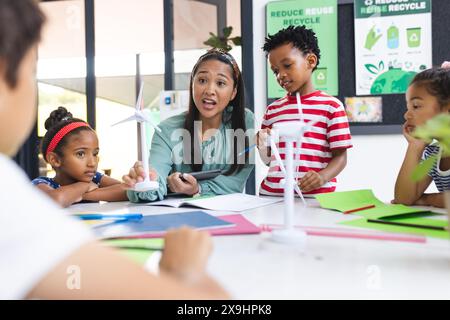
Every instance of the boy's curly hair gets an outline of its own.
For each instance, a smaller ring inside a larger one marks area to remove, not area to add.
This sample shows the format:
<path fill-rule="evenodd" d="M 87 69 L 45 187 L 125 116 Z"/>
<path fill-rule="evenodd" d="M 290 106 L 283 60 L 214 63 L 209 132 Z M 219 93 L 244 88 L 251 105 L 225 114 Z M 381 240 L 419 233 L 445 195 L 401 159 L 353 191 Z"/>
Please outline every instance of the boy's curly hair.
<path fill-rule="evenodd" d="M 295 47 L 305 54 L 310 53 L 314 53 L 317 57 L 317 64 L 315 68 L 319 65 L 320 55 L 320 50 L 318 46 L 318 41 L 315 33 L 312 29 L 308 29 L 303 25 L 301 26 L 290 26 L 277 32 L 276 34 L 272 35 L 268 35 L 265 39 L 265 43 L 262 49 L 267 53 L 276 48 L 280 46 L 285 44 L 290 43 Z"/>

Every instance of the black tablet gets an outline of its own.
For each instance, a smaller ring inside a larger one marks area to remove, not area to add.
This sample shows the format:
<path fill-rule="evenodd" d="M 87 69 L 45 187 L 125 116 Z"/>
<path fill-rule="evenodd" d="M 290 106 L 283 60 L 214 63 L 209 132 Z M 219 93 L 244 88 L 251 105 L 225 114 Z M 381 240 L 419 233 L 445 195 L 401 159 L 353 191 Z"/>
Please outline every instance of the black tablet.
<path fill-rule="evenodd" d="M 218 169 L 214 170 L 204 171 L 196 172 L 192 172 L 186 173 L 191 175 L 198 180 L 202 180 L 211 179 L 216 177 L 222 173 L 222 170 Z"/>

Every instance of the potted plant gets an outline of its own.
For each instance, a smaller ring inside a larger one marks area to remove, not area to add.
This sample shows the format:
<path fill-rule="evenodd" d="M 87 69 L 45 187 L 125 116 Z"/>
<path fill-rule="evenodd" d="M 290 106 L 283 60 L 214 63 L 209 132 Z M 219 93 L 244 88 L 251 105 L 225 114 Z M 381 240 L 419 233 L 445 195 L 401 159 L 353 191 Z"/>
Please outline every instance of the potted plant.
<path fill-rule="evenodd" d="M 232 48 L 230 42 L 237 46 L 241 45 L 241 37 L 238 36 L 234 37 L 230 37 L 233 29 L 230 25 L 227 27 L 223 28 L 223 36 L 215 35 L 214 33 L 210 32 L 210 38 L 204 42 L 203 41 L 204 44 L 213 47 L 211 48 L 216 48 L 225 50 L 227 52 L 231 50 Z"/>
<path fill-rule="evenodd" d="M 417 127 L 414 133 L 414 136 L 428 143 L 435 141 L 437 142 L 442 150 L 442 157 L 450 157 L 450 114 L 439 114 L 439 115 L 431 119 L 421 126 Z M 413 180 L 417 181 L 421 179 L 432 169 L 438 158 L 437 153 L 420 163 L 413 173 Z M 450 190 L 446 190 L 444 195 L 447 211 L 450 218 Z"/>

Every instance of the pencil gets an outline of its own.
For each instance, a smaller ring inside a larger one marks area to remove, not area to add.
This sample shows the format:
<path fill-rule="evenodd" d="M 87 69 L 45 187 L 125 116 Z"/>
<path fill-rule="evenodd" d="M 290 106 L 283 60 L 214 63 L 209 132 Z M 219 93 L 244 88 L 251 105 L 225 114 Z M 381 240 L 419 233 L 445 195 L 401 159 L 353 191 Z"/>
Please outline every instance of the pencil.
<path fill-rule="evenodd" d="M 114 248 L 130 250 L 140 250 L 157 251 L 163 251 L 163 249 L 162 247 L 158 247 L 140 246 L 113 246 L 115 245 L 111 246 Z"/>
<path fill-rule="evenodd" d="M 132 245 L 117 245 L 105 243 L 103 246 L 112 248 L 130 250 L 139 250 L 158 251 L 162 251 L 165 249 L 162 247 L 158 246 Z"/>
<path fill-rule="evenodd" d="M 420 228 L 427 229 L 445 231 L 449 230 L 448 229 L 448 227 L 442 226 L 435 226 L 425 225 L 410 223 L 398 222 L 385 220 L 375 219 L 368 219 L 367 222 L 377 223 L 393 225 L 408 227 Z"/>
<path fill-rule="evenodd" d="M 248 152 L 257 146 L 257 144 L 253 144 L 253 145 L 248 147 L 238 154 L 238 156 L 240 156 L 246 153 L 247 152 Z"/>
<path fill-rule="evenodd" d="M 369 205 L 359 208 L 357 208 L 349 210 L 342 212 L 345 214 L 353 213 L 358 211 L 367 210 L 365 209 L 375 208 L 375 205 Z"/>

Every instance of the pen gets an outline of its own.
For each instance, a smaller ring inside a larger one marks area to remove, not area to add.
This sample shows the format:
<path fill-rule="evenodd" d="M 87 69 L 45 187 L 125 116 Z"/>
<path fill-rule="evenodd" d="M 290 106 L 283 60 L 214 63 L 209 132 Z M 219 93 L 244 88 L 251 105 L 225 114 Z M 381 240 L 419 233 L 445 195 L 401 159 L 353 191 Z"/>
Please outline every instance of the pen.
<path fill-rule="evenodd" d="M 349 210 L 342 212 L 345 214 L 347 214 L 355 212 L 364 210 L 372 208 L 375 208 L 375 205 L 370 205 L 362 207 Z"/>
<path fill-rule="evenodd" d="M 142 219 L 143 215 L 134 213 L 130 213 L 128 214 L 116 214 L 118 215 L 112 214 L 76 214 L 77 217 L 83 220 L 138 220 Z"/>
<path fill-rule="evenodd" d="M 367 222 L 377 223 L 393 225 L 408 227 L 420 228 L 436 230 L 444 231 L 448 230 L 448 227 L 442 226 L 437 226 L 423 225 L 411 223 L 407 223 L 391 221 L 386 220 L 374 219 L 368 219 Z"/>
<path fill-rule="evenodd" d="M 248 147 L 238 154 L 238 156 L 240 156 L 246 153 L 247 152 L 248 152 L 257 146 L 257 144 L 253 144 L 253 145 Z"/>
<path fill-rule="evenodd" d="M 128 245 L 114 246 L 113 244 L 112 248 L 122 249 L 129 250 L 140 250 L 157 251 L 163 251 L 163 249 L 162 247 L 150 246 L 126 246 Z"/>

